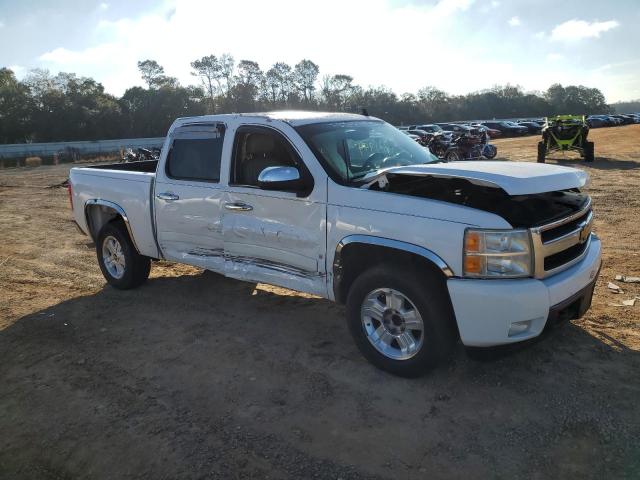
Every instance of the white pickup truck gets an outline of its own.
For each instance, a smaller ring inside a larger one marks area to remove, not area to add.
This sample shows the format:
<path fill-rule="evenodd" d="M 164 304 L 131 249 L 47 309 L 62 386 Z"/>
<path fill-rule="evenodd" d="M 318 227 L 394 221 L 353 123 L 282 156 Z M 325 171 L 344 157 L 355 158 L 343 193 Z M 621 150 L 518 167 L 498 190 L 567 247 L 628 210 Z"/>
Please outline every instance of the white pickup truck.
<path fill-rule="evenodd" d="M 601 242 L 591 231 L 593 217 L 590 197 L 580 192 L 589 179 L 583 170 L 535 163 L 478 161 L 442 163 L 397 129 L 377 118 L 350 114 L 303 112 L 281 112 L 264 114 L 230 114 L 177 119 L 168 132 L 159 160 L 72 168 L 69 186 L 74 218 L 80 229 L 95 241 L 98 261 L 108 283 L 121 290 L 138 286 L 148 278 L 151 259 L 163 259 L 190 264 L 237 279 L 277 285 L 346 303 L 348 326 L 361 352 L 376 366 L 403 376 L 420 375 L 445 357 L 459 338 L 464 345 L 480 347 L 513 343 L 539 336 L 546 327 L 581 316 L 589 307 L 601 260 Z"/>

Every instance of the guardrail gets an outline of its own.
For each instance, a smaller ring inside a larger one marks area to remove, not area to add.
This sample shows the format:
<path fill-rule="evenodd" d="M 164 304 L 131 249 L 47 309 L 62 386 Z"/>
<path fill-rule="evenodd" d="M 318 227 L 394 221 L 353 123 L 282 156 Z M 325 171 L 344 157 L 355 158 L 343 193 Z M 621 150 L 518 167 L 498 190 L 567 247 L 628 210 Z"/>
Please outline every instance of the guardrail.
<path fill-rule="evenodd" d="M 108 140 L 86 141 L 39 143 L 11 144 L 6 144 L 0 145 L 0 159 L 16 159 L 35 156 L 42 157 L 48 157 L 56 155 L 67 155 L 72 152 L 79 155 L 88 154 L 104 154 L 120 152 L 121 149 L 128 148 L 144 148 L 161 147 L 164 141 L 164 137 L 156 138 L 118 139 Z"/>

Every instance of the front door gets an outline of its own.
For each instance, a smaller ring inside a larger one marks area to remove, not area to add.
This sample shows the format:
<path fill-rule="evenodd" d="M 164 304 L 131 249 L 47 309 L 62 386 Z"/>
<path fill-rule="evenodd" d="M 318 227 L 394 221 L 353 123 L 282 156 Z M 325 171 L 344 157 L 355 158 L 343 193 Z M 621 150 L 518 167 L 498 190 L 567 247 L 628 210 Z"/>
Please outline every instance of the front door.
<path fill-rule="evenodd" d="M 221 217 L 221 208 L 224 190 L 219 183 L 221 161 L 225 127 L 219 123 L 184 125 L 173 132 L 164 171 L 157 171 L 154 200 L 158 243 L 165 258 L 178 262 L 185 263 L 220 272 L 224 271 L 223 244 Z"/>
<path fill-rule="evenodd" d="M 236 133 L 232 157 L 229 186 L 223 200 L 223 229 L 225 257 L 225 274 L 230 277 L 279 285 L 284 287 L 326 296 L 325 276 L 326 272 L 324 256 L 326 249 L 326 205 L 319 188 L 312 188 L 313 181 L 300 156 L 288 140 L 275 130 L 264 127 L 240 127 Z M 258 185 L 258 177 L 261 171 L 270 166 L 295 166 L 309 182 L 310 189 L 302 195 L 291 191 L 261 190 Z"/>

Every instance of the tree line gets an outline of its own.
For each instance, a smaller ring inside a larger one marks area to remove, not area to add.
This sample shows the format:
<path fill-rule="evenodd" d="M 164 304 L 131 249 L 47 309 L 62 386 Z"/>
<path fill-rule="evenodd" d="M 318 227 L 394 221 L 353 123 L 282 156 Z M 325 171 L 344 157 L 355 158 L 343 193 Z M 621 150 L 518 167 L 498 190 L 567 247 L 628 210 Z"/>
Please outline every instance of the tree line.
<path fill-rule="evenodd" d="M 364 87 L 355 84 L 352 76 L 346 74 L 320 75 L 319 65 L 305 58 L 293 66 L 283 62 L 274 63 L 266 72 L 253 60 L 236 61 L 229 53 L 219 56 L 207 55 L 190 63 L 195 85 L 182 86 L 175 77 L 168 76 L 161 65 L 151 59 L 138 62 L 138 68 L 146 87 L 135 86 L 130 88 L 119 98 L 106 92 L 102 84 L 93 79 L 70 73 L 50 74 L 47 70 L 33 69 L 20 81 L 9 68 L 0 68 L 0 143 L 40 142 L 150 137 L 163 136 L 175 118 L 194 115 L 291 109 L 321 110 L 359 112 L 365 107 L 369 113 L 396 125 L 461 120 L 544 116 L 563 113 L 582 114 L 608 113 L 610 109 L 600 89 L 581 86 L 553 84 L 545 92 L 525 92 L 520 86 L 506 85 L 462 95 L 452 95 L 439 89 L 427 86 L 414 93 L 397 94 L 385 86 Z"/>

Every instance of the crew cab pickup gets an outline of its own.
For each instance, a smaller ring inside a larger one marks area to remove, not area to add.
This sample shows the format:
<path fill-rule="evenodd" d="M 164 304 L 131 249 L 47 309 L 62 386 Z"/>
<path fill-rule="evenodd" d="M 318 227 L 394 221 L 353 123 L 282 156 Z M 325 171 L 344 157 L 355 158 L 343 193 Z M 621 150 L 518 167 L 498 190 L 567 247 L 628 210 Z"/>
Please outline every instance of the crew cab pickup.
<path fill-rule="evenodd" d="M 581 316 L 589 307 L 601 260 L 601 242 L 591 231 L 593 216 L 590 197 L 581 192 L 589 177 L 580 169 L 525 162 L 487 161 L 443 163 L 394 127 L 374 117 L 340 113 L 280 112 L 263 114 L 229 114 L 176 119 L 167 134 L 159 160 L 71 168 L 69 188 L 74 217 L 80 229 L 95 241 L 99 265 L 108 283 L 119 289 L 135 288 L 147 279 L 153 258 L 185 263 L 241 280 L 267 283 L 317 295 L 346 305 L 347 323 L 359 349 L 374 365 L 400 375 L 415 376 L 428 370 L 447 354 L 458 339 L 466 346 L 485 347 L 524 341 L 539 336 L 548 326 Z"/>

